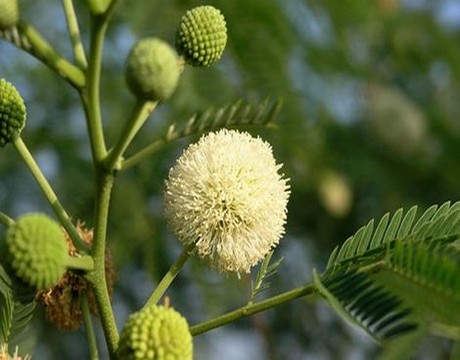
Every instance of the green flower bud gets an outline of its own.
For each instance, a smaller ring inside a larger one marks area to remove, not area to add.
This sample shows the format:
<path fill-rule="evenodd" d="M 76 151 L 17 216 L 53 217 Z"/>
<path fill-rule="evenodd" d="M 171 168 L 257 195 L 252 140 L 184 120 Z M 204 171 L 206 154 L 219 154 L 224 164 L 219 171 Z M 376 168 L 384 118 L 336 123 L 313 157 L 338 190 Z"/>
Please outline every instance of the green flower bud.
<path fill-rule="evenodd" d="M 4 146 L 9 142 L 10 142 L 14 132 L 20 133 L 24 127 L 26 120 L 26 110 L 24 102 L 20 94 L 12 84 L 3 79 L 0 79 L 0 146 Z"/>
<path fill-rule="evenodd" d="M 18 0 L 0 0 L 0 30 L 4 30 L 9 28 L 17 24 L 19 17 Z"/>
<path fill-rule="evenodd" d="M 181 20 L 176 35 L 176 48 L 178 52 L 185 60 L 189 65 L 196 66 L 208 67 L 216 63 L 221 57 L 226 45 L 227 35 L 226 23 L 224 17 L 219 10 L 211 6 L 200 6 L 187 11 Z"/>
<path fill-rule="evenodd" d="M 15 224 L 7 228 L 4 246 L 6 254 L 6 262 L 16 276 L 26 284 L 37 289 L 43 289 L 48 288 L 56 284 L 64 274 L 66 270 L 67 246 L 64 234 L 59 224 L 45 215 L 36 213 L 31 213 L 23 216 L 17 220 Z"/>
<path fill-rule="evenodd" d="M 173 48 L 165 42 L 157 38 L 146 38 L 137 42 L 131 51 L 128 57 L 126 67 L 126 80 L 130 89 L 137 97 L 155 101 L 167 99 L 174 91 L 178 83 L 180 72 L 178 58 Z"/>
<path fill-rule="evenodd" d="M 193 348 L 192 339 L 186 319 L 172 308 L 154 305 L 133 314 L 129 317 L 121 333 L 119 347 L 117 353 L 119 360 L 191 360 L 193 357 Z"/>

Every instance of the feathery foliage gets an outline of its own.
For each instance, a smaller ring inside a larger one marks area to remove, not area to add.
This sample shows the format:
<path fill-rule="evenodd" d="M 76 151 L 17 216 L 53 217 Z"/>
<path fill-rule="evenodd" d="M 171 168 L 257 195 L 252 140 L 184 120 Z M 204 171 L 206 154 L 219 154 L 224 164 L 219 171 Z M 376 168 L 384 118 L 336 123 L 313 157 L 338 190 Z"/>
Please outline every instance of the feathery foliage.
<path fill-rule="evenodd" d="M 35 309 L 34 294 L 19 284 L 13 282 L 3 268 L 0 265 L 0 343 L 7 343 L 15 345 L 22 341 L 25 333 L 26 333 Z"/>
<path fill-rule="evenodd" d="M 250 104 L 240 99 L 237 101 L 216 109 L 211 108 L 200 114 L 195 114 L 188 119 L 183 126 L 178 126 L 175 122 L 169 126 L 165 134 L 160 135 L 160 137 L 132 156 L 124 161 L 122 168 L 125 169 L 134 165 L 144 158 L 153 154 L 160 148 L 178 139 L 194 135 L 200 135 L 208 131 L 217 130 L 223 128 L 229 128 L 239 126 L 252 125 L 265 126 L 267 127 L 274 126 L 274 121 L 280 110 L 282 105 L 282 100 L 271 101 L 267 99 L 261 103 L 255 104 Z"/>
<path fill-rule="evenodd" d="M 31 52 L 32 50 L 32 46 L 26 36 L 21 32 L 20 28 L 16 27 L 12 27 L 12 28 L 4 30 L 0 30 L 0 37 L 10 42 L 16 46 L 17 47 L 27 52 Z"/>
<path fill-rule="evenodd" d="M 433 246 L 429 244 L 411 241 L 407 242 L 397 241 L 395 249 L 385 262 L 381 270 L 372 277 L 393 292 L 398 294 L 412 308 L 417 312 L 417 317 L 428 324 L 435 324 L 439 329 L 457 328 L 456 334 L 460 333 L 460 315 L 458 311 L 460 307 L 460 258 L 459 253 L 448 252 L 441 245 Z M 450 337 L 449 331 L 443 331 L 443 336 Z M 437 325 L 442 324 L 442 328 Z"/>
<path fill-rule="evenodd" d="M 195 114 L 187 120 L 184 126 L 179 129 L 176 124 L 170 125 L 165 138 L 169 141 L 188 136 L 197 134 L 201 134 L 208 131 L 215 130 L 225 127 L 230 127 L 246 125 L 273 126 L 274 120 L 280 111 L 282 104 L 281 100 L 273 101 L 266 100 L 258 104 L 250 104 L 240 100 L 220 108 L 214 109 L 212 108 L 200 114 Z"/>
<path fill-rule="evenodd" d="M 259 295 L 264 291 L 270 288 L 269 278 L 273 276 L 277 273 L 278 268 L 281 263 L 283 259 L 282 257 L 278 259 L 271 263 L 271 260 L 274 252 L 272 249 L 267 255 L 264 259 L 260 266 L 259 270 L 257 274 L 255 282 L 252 283 L 252 288 L 251 295 L 249 303 L 252 303 L 256 298 Z"/>
<path fill-rule="evenodd" d="M 8 338 L 10 327 L 10 322 L 12 311 L 12 284 L 10 278 L 1 265 L 0 266 L 0 343 L 6 342 Z"/>
<path fill-rule="evenodd" d="M 455 338 L 460 332 L 460 317 L 457 312 L 460 305 L 460 253 L 457 247 L 457 243 L 460 233 L 460 203 L 446 202 L 439 207 L 435 205 L 426 210 L 416 221 L 417 206 L 412 207 L 405 213 L 401 208 L 392 216 L 385 214 L 379 222 L 375 230 L 373 220 L 360 229 L 339 248 L 335 249 L 329 260 L 326 270 L 321 276 L 314 274 L 315 283 L 321 293 L 328 301 L 334 310 L 349 320 L 361 327 L 377 340 L 382 341 L 406 334 L 421 326 L 442 336 Z"/>
<path fill-rule="evenodd" d="M 411 331 L 417 328 L 417 323 L 410 319 L 411 309 L 404 305 L 401 298 L 371 280 L 367 274 L 356 271 L 352 271 L 339 276 L 330 277 L 323 280 L 314 272 L 315 284 L 334 310 L 347 319 L 361 327 L 377 340 L 382 341 Z"/>
<path fill-rule="evenodd" d="M 394 247 L 395 240 L 410 238 L 416 241 L 430 241 L 434 243 L 449 243 L 455 240 L 455 236 L 460 234 L 460 201 L 451 205 L 450 202 L 446 202 L 440 206 L 434 205 L 427 209 L 416 221 L 417 206 L 411 207 L 405 214 L 403 209 L 397 210 L 394 215 L 390 217 L 389 212 L 383 216 L 374 230 L 374 220 L 372 220 L 366 225 L 359 229 L 356 234 L 348 238 L 341 247 L 336 247 L 329 258 L 326 271 L 331 272 L 339 271 L 342 266 L 355 265 L 361 265 L 365 262 L 371 262 L 382 258 L 390 247 Z"/>

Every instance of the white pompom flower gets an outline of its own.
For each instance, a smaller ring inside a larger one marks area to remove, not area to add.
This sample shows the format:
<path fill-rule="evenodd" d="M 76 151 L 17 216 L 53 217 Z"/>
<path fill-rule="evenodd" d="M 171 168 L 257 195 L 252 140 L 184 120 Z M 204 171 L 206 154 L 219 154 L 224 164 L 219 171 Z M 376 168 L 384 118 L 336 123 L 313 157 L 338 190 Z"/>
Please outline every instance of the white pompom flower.
<path fill-rule="evenodd" d="M 224 129 L 204 135 L 197 143 L 189 146 L 171 169 L 166 183 L 165 200 L 165 215 L 170 228 L 185 246 L 194 244 L 198 255 L 220 271 L 240 273 L 248 273 L 250 269 L 265 257 L 269 251 L 277 245 L 284 232 L 287 213 L 287 204 L 290 193 L 288 181 L 279 171 L 282 165 L 276 163 L 270 145 L 258 137 L 254 138 L 247 133 Z"/>

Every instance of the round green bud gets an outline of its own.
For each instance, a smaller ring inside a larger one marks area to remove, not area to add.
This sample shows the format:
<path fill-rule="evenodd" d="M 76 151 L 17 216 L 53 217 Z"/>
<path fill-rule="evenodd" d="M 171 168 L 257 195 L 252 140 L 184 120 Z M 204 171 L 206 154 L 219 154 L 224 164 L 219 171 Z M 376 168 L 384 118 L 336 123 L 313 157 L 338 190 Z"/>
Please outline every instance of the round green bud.
<path fill-rule="evenodd" d="M 185 60 L 189 65 L 196 66 L 208 67 L 216 63 L 221 57 L 226 45 L 227 39 L 227 34 L 226 23 L 224 17 L 219 10 L 211 6 L 200 6 L 187 11 L 181 20 L 176 33 L 176 47 L 177 51 Z"/>
<path fill-rule="evenodd" d="M 123 360 L 191 360 L 193 357 L 193 346 L 192 339 L 186 319 L 174 309 L 161 306 L 154 305 L 143 309 L 131 315 L 128 319 L 121 333 L 119 347 L 117 353 L 118 359 Z"/>
<path fill-rule="evenodd" d="M 17 24 L 19 18 L 19 14 L 18 1 L 16 0 L 0 0 L 0 30 L 4 30 L 12 27 Z"/>
<path fill-rule="evenodd" d="M 3 79 L 0 79 L 0 146 L 4 146 L 9 142 L 10 142 L 14 132 L 20 133 L 25 126 L 26 118 L 26 110 L 24 102 L 20 94 L 12 84 Z"/>
<path fill-rule="evenodd" d="M 176 54 L 173 48 L 164 41 L 157 38 L 146 38 L 137 42 L 131 50 L 126 63 L 126 80 L 130 89 L 137 97 L 149 100 L 155 101 L 167 99 L 174 91 L 178 82 L 180 73 L 179 62 Z"/>
<path fill-rule="evenodd" d="M 59 281 L 66 271 L 67 247 L 64 233 L 59 224 L 45 215 L 36 213 L 31 213 L 23 216 L 18 219 L 15 224 L 9 227 L 6 232 L 4 247 L 6 254 L 6 261 L 9 267 L 18 278 L 28 285 L 39 290 L 45 289 L 54 285 Z"/>

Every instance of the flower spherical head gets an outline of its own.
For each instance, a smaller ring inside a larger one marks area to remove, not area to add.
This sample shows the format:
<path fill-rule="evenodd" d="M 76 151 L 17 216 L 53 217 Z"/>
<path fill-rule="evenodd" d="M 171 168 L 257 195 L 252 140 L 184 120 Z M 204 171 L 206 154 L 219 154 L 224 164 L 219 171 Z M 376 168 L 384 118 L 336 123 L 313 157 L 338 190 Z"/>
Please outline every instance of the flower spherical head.
<path fill-rule="evenodd" d="M 185 60 L 189 65 L 196 66 L 208 67 L 216 63 L 221 57 L 226 45 L 227 39 L 227 34 L 226 23 L 224 17 L 219 10 L 211 6 L 200 6 L 187 11 L 181 20 L 176 33 L 176 48 L 178 52 Z"/>
<path fill-rule="evenodd" d="M 58 223 L 46 216 L 47 215 L 31 213 L 23 216 L 7 229 L 4 243 L 6 259 L 6 262 L 16 276 L 26 284 L 37 289 L 42 289 L 50 287 L 59 281 L 66 271 L 67 247 L 64 235 Z"/>
<path fill-rule="evenodd" d="M 276 164 L 269 144 L 248 134 L 235 131 L 223 130 L 216 133 L 209 133 L 187 148 L 170 171 L 166 181 L 165 202 L 165 214 L 170 228 L 185 246 L 194 244 L 199 256 L 221 271 L 241 273 L 250 271 L 250 268 L 263 259 L 278 242 L 284 231 L 289 193 L 288 180 L 278 173 L 281 166 Z"/>
<path fill-rule="evenodd" d="M 192 339 L 186 319 L 174 309 L 161 306 L 153 305 L 143 309 L 131 315 L 128 319 L 121 333 L 119 347 L 117 351 L 118 360 L 191 360 L 193 357 L 193 346 Z"/>
<path fill-rule="evenodd" d="M 20 133 L 25 126 L 26 118 L 26 108 L 22 97 L 12 84 L 3 79 L 0 79 L 0 146 L 4 146 L 11 141 L 14 133 Z"/>
<path fill-rule="evenodd" d="M 175 89 L 179 80 L 180 70 L 179 62 L 176 54 L 173 48 L 165 42 L 157 38 L 146 38 L 137 42 L 131 50 L 126 63 L 126 80 L 129 88 L 137 97 L 153 101 L 164 100 L 171 96 Z"/>
<path fill-rule="evenodd" d="M 10 28 L 17 24 L 19 17 L 18 0 L 0 0 L 0 30 L 4 30 Z"/>

